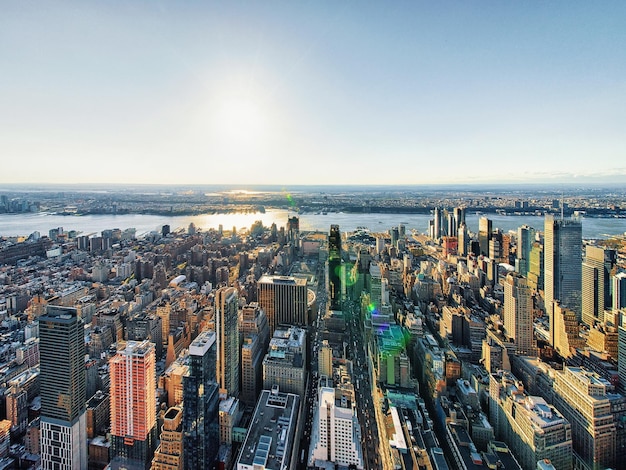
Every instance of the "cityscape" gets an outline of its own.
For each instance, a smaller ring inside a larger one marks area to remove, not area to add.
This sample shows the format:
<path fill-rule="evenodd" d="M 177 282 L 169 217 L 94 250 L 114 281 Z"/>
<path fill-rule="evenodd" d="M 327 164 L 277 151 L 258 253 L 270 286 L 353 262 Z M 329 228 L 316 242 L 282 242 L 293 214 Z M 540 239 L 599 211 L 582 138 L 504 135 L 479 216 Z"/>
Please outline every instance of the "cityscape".
<path fill-rule="evenodd" d="M 291 196 L 276 188 L 262 192 L 223 188 L 208 197 L 223 201 L 225 214 L 237 213 L 251 223 L 246 227 L 161 226 L 140 235 L 134 227 L 104 226 L 97 234 L 80 231 L 85 212 L 85 187 L 74 193 L 5 189 L 0 198 L 0 227 L 18 226 L 31 213 L 43 223 L 61 218 L 65 225 L 16 236 L 0 234 L 0 312 L 2 320 L 2 392 L 0 450 L 2 468 L 119 469 L 447 469 L 490 468 L 591 469 L 622 468 L 626 442 L 626 232 L 621 225 L 626 194 L 621 188 L 496 190 L 492 188 L 366 188 L 326 187 L 294 190 Z M 111 207 L 114 200 L 120 213 L 99 214 L 101 224 L 124 220 L 126 207 L 137 217 L 171 217 L 126 206 L 125 190 L 91 193 L 90 207 Z M 342 214 L 361 223 L 390 217 L 398 223 L 345 230 L 333 221 L 367 193 L 371 211 Z M 615 224 L 615 233 L 583 238 L 583 226 L 596 220 Z M 259 219 L 287 205 L 285 220 L 267 226 Z M 177 202 L 177 189 L 142 198 L 160 207 L 169 194 Z M 412 211 L 427 221 L 421 231 L 410 225 Z M 499 216 L 517 228 L 502 231 L 491 219 Z M 307 231 L 300 226 L 307 217 L 324 225 Z M 526 212 L 542 224 L 533 227 L 524 222 Z"/>
<path fill-rule="evenodd" d="M 0 470 L 626 470 L 626 3 L 622 0 L 552 2 L 324 0 L 145 1 L 6 0 L 0 20 Z"/>

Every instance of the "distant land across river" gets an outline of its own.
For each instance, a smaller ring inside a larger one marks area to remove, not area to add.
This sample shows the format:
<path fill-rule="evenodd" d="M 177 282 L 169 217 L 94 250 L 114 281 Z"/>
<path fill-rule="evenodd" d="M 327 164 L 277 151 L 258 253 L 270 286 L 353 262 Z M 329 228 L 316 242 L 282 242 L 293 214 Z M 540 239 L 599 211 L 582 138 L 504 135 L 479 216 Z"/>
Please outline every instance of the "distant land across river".
<path fill-rule="evenodd" d="M 339 225 L 340 231 L 345 232 L 355 231 L 358 227 L 366 227 L 373 232 L 385 232 L 395 226 L 403 224 L 408 232 L 415 230 L 421 233 L 427 233 L 430 214 L 350 213 L 335 212 L 299 214 L 291 211 L 269 209 L 264 212 L 210 214 L 189 216 L 168 216 L 143 214 L 99 215 L 61 215 L 42 212 L 21 214 L 0 214 L 0 236 L 27 236 L 36 231 L 43 235 L 47 235 L 50 229 L 61 227 L 66 231 L 74 230 L 83 235 L 98 234 L 103 230 L 115 228 L 123 229 L 136 228 L 136 235 L 140 237 L 152 231 L 159 231 L 163 225 L 169 225 L 172 231 L 179 229 L 187 229 L 191 223 L 201 230 L 216 229 L 221 225 L 226 230 L 248 228 L 255 222 L 260 220 L 264 226 L 269 227 L 274 223 L 277 227 L 286 226 L 288 217 L 299 217 L 301 231 L 315 231 L 328 232 L 332 224 Z M 584 239 L 601 239 L 624 235 L 626 231 L 626 218 L 596 217 L 582 217 L 582 233 Z M 492 226 L 500 229 L 505 233 L 525 224 L 543 232 L 544 217 L 535 215 L 516 215 L 484 214 L 493 221 Z M 483 214 L 467 212 L 466 222 L 471 232 L 478 232 L 478 220 Z"/>

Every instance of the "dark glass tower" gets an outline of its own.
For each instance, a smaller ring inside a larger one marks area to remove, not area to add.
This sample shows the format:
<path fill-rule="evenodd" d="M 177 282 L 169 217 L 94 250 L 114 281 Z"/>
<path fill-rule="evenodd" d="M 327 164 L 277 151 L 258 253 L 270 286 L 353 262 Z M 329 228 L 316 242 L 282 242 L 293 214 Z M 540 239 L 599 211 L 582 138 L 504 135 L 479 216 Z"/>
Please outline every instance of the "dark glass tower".
<path fill-rule="evenodd" d="M 582 270 L 582 225 L 579 221 L 571 219 L 556 219 L 551 215 L 546 215 L 544 225 L 544 265 L 545 307 L 550 320 L 550 332 L 551 344 L 554 344 L 555 329 L 553 307 L 553 303 L 558 300 L 562 306 L 574 311 L 578 320 L 582 320 L 581 304 Z"/>
<path fill-rule="evenodd" d="M 41 460 L 43 469 L 60 469 L 87 468 L 86 418 L 86 380 L 84 359 L 85 353 L 84 330 L 83 321 L 78 317 L 76 308 L 48 306 L 45 315 L 39 316 L 40 344 L 41 445 Z"/>
<path fill-rule="evenodd" d="M 329 247 L 328 276 L 330 303 L 330 310 L 341 310 L 341 237 L 339 227 L 340 226 L 332 224 L 330 228 L 330 232 L 328 240 Z"/>
<path fill-rule="evenodd" d="M 482 216 L 479 220 L 479 227 L 478 238 L 480 249 L 480 254 L 487 256 L 489 255 L 489 242 L 492 236 L 492 221 L 486 217 Z"/>
<path fill-rule="evenodd" d="M 215 467 L 219 445 L 219 387 L 216 380 L 216 361 L 217 349 L 216 336 L 214 332 L 203 332 L 192 342 L 189 348 L 189 371 L 183 378 L 183 431 L 184 469 L 210 469 Z"/>

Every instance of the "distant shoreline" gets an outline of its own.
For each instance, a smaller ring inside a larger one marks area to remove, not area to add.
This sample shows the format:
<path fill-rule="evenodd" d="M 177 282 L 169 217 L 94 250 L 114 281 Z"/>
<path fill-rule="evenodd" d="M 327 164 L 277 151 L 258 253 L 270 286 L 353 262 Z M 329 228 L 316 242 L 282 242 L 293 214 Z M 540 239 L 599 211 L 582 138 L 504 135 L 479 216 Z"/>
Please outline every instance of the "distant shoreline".
<path fill-rule="evenodd" d="M 94 216 L 103 215 L 109 216 L 114 215 L 136 215 L 173 216 L 194 216 L 228 214 L 248 214 L 263 213 L 267 210 L 292 210 L 296 215 L 345 213 L 352 214 L 429 214 L 433 212 L 433 208 L 425 207 L 379 206 L 360 207 L 354 206 L 331 208 L 311 208 L 303 210 L 284 205 L 280 206 L 256 206 L 242 207 L 238 206 L 227 208 L 223 207 L 211 209 L 202 208 L 194 209 L 144 209 L 138 210 L 120 209 L 116 211 L 106 210 L 93 210 L 69 212 L 45 210 L 25 213 L 30 214 L 54 215 L 68 217 Z M 543 217 L 548 214 L 561 215 L 560 211 L 556 210 L 548 211 L 542 208 L 537 208 L 525 211 L 509 210 L 493 207 L 467 207 L 466 212 L 471 214 L 519 217 L 536 216 Z M 568 209 L 563 215 L 569 217 L 577 213 L 586 218 L 626 218 L 626 212 L 618 212 L 608 209 L 596 209 L 574 210 Z M 26 214 L 17 212 L 12 213 L 0 212 L 0 215 L 18 216 Z"/>

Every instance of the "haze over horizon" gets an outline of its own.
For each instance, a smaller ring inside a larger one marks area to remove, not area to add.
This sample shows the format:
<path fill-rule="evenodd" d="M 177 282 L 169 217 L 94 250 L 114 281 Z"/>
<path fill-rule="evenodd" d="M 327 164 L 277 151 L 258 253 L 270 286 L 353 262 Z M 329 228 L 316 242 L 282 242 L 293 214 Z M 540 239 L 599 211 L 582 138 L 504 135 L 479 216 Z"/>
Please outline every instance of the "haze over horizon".
<path fill-rule="evenodd" d="M 557 3 L 355 2 L 185 2 L 41 2 L 5 2 L 0 24 L 0 184 L 86 183 L 105 184 L 369 185 L 621 182 L 626 175 L 626 27 L 626 4 L 616 1 L 593 4 L 580 1 L 568 2 L 566 9 Z"/>

